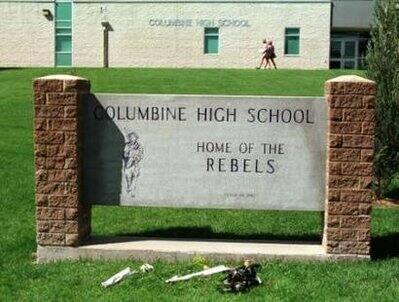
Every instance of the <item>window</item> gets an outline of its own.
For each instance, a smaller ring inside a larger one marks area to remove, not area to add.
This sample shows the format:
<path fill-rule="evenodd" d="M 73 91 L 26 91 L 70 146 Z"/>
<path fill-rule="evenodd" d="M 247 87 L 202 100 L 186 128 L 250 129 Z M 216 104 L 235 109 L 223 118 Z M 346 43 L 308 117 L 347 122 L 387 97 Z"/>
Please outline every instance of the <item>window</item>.
<path fill-rule="evenodd" d="M 298 28 L 286 28 L 285 31 L 285 47 L 284 54 L 287 55 L 299 55 L 299 49 L 300 33 L 300 29 Z"/>
<path fill-rule="evenodd" d="M 56 2 L 55 5 L 55 66 L 72 66 L 72 2 Z"/>
<path fill-rule="evenodd" d="M 341 51 L 342 51 L 341 43 L 340 41 L 336 41 L 332 40 L 331 42 L 330 57 L 336 59 L 340 59 L 342 55 Z"/>
<path fill-rule="evenodd" d="M 364 68 L 364 61 L 366 54 L 368 42 L 368 38 L 364 37 L 360 37 L 356 35 L 343 35 L 341 34 L 332 36 L 330 50 L 330 68 L 355 69 Z"/>
<path fill-rule="evenodd" d="M 204 53 L 207 54 L 218 54 L 219 50 L 219 28 L 205 28 L 204 31 Z"/>

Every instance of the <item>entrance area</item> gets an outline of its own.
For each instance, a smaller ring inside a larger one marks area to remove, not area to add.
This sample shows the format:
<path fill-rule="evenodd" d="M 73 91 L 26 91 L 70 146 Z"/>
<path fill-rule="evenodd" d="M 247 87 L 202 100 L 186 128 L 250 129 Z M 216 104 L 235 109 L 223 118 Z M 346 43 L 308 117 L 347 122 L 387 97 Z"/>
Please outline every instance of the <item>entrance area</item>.
<path fill-rule="evenodd" d="M 343 35 L 333 35 L 331 39 L 330 54 L 330 69 L 363 69 L 365 65 L 364 64 L 367 48 L 368 40 L 370 40 L 366 37 Z"/>

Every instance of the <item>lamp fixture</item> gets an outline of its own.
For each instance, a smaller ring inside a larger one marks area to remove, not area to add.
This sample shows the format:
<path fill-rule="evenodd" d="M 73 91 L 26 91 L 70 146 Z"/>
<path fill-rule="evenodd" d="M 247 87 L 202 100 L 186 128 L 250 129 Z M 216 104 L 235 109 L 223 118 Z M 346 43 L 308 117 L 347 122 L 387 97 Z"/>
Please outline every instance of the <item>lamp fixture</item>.
<path fill-rule="evenodd" d="M 43 15 L 47 18 L 52 15 L 50 10 L 48 9 L 42 9 L 42 11 Z"/>

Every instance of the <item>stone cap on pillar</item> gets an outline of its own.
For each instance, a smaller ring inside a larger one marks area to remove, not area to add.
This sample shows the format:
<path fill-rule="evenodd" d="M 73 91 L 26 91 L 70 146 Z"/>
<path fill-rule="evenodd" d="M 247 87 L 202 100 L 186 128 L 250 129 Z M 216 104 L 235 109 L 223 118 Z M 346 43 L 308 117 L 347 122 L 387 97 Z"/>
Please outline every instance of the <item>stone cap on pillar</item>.
<path fill-rule="evenodd" d="M 35 79 L 35 81 L 38 80 L 81 80 L 88 81 L 88 80 L 82 77 L 70 75 L 64 74 L 54 74 L 56 75 L 51 75 L 40 77 Z"/>
<path fill-rule="evenodd" d="M 50 75 L 34 79 L 34 88 L 35 92 L 45 93 L 50 92 L 69 92 L 86 93 L 90 92 L 90 80 L 81 77 L 70 75 L 56 74 L 58 75 Z"/>
<path fill-rule="evenodd" d="M 362 82 L 375 83 L 374 81 L 361 77 L 357 75 L 342 75 L 344 76 L 340 76 L 329 80 L 325 83 L 330 82 L 352 82 L 350 83 L 357 82 Z"/>
<path fill-rule="evenodd" d="M 325 92 L 327 95 L 334 94 L 344 95 L 348 94 L 371 95 L 375 95 L 375 87 L 376 85 L 374 81 L 355 75 L 344 75 L 329 80 L 325 82 Z"/>

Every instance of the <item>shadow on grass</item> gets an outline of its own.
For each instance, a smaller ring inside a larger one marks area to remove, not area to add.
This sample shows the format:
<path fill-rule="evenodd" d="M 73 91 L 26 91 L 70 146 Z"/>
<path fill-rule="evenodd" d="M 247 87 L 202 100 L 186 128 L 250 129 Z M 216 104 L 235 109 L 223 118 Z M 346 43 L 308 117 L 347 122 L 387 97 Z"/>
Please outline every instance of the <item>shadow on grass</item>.
<path fill-rule="evenodd" d="M 232 240 L 239 241 L 260 241 L 267 242 L 271 241 L 276 242 L 283 242 L 298 243 L 303 242 L 320 244 L 321 240 L 321 235 L 309 234 L 285 234 L 267 233 L 245 234 L 238 234 L 231 232 L 215 232 L 209 227 L 172 227 L 170 228 L 155 229 L 147 231 L 134 233 L 122 233 L 116 234 L 112 237 L 101 236 L 95 237 L 96 241 L 100 241 L 104 243 L 109 242 L 122 242 L 127 241 L 133 237 L 138 238 L 136 237 L 148 238 L 148 237 L 160 239 L 191 239 L 232 241 Z"/>
<path fill-rule="evenodd" d="M 399 233 L 394 233 L 389 235 L 374 237 L 371 241 L 371 249 L 372 253 L 371 256 L 374 260 L 391 258 L 395 257 L 399 257 Z"/>
<path fill-rule="evenodd" d="M 21 69 L 23 68 L 17 67 L 0 67 L 0 73 L 1 71 L 14 70 Z"/>
<path fill-rule="evenodd" d="M 392 199 L 397 200 L 399 199 L 399 187 L 395 187 L 397 188 L 392 189 L 385 194 L 385 197 L 388 198 Z"/>

